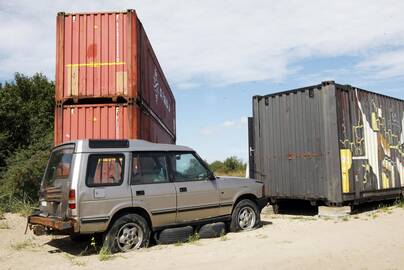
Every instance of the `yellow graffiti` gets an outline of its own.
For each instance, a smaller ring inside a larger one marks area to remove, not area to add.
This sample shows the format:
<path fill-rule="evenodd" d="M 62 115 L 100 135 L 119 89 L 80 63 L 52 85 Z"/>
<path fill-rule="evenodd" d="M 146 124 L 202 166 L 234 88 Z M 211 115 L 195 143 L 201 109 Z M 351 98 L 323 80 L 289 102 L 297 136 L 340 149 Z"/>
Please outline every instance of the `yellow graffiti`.
<path fill-rule="evenodd" d="M 342 189 L 343 193 L 347 193 L 350 191 L 349 182 L 349 170 L 351 169 L 352 163 L 352 154 L 350 149 L 341 149 L 340 151 L 341 163 L 342 183 Z"/>
<path fill-rule="evenodd" d="M 343 140 L 339 140 L 345 148 L 348 148 L 357 156 L 363 155 L 364 143 L 364 139 L 362 135 L 361 137 L 360 131 L 362 130 L 363 133 L 363 125 L 360 120 L 358 120 L 358 124 L 356 126 L 352 126 L 353 134 L 353 140 L 351 141 L 347 139 Z"/>

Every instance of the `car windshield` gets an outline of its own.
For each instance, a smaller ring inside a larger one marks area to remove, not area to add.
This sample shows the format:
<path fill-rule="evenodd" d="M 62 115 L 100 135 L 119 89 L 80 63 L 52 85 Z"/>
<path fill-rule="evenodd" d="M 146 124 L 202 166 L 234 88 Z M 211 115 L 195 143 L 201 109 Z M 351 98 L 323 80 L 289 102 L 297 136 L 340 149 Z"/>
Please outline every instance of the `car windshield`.
<path fill-rule="evenodd" d="M 51 186 L 55 186 L 56 179 L 60 179 L 64 180 L 68 178 L 70 174 L 71 165 L 74 148 L 73 146 L 67 147 L 61 149 L 57 149 L 53 151 L 49 159 L 48 165 L 46 170 L 45 175 L 42 186 L 45 187 Z"/>

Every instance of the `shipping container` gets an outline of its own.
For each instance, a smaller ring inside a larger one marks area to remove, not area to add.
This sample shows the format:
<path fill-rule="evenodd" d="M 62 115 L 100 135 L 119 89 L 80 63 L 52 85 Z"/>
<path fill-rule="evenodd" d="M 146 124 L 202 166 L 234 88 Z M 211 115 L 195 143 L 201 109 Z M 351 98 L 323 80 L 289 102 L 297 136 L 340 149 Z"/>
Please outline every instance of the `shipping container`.
<path fill-rule="evenodd" d="M 140 106 L 136 104 L 117 104 L 81 104 L 57 106 L 55 110 L 55 145 L 73 140 L 84 139 L 141 139 L 157 143 L 164 143 L 175 144 L 175 139 L 156 119 Z"/>
<path fill-rule="evenodd" d="M 404 104 L 403 100 L 374 93 L 347 85 L 342 85 L 329 81 L 318 85 L 262 96 L 253 96 L 253 117 L 249 119 L 249 155 L 250 176 L 265 181 L 268 195 L 272 203 L 277 204 L 283 200 L 296 199 L 308 200 L 314 204 L 339 205 L 355 204 L 367 201 L 401 197 L 404 185 Z"/>
<path fill-rule="evenodd" d="M 121 98 L 128 102 L 140 102 L 161 119 L 162 123 L 175 135 L 175 99 L 143 27 L 134 10 L 129 10 L 125 12 L 86 13 L 69 14 L 65 13 L 58 13 L 57 19 L 56 62 L 56 91 L 55 98 L 58 103 L 73 102 L 78 104 L 80 100 L 97 99 L 108 99 L 114 103 Z"/>

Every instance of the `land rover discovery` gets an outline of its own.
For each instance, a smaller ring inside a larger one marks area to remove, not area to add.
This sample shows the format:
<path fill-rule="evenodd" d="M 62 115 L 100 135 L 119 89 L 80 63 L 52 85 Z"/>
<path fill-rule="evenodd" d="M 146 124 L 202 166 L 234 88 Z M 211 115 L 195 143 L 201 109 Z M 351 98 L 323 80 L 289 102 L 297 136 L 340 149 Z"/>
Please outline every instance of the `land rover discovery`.
<path fill-rule="evenodd" d="M 209 169 L 203 160 L 191 148 L 175 145 L 152 143 L 140 140 L 79 140 L 59 145 L 52 150 L 40 189 L 40 208 L 28 218 L 28 224 L 35 234 L 63 234 L 75 236 L 98 234 L 102 233 L 104 246 L 112 252 L 126 251 L 148 246 L 152 234 L 165 229 L 191 225 L 195 229 L 198 225 L 221 221 L 226 223 L 231 231 L 250 230 L 260 225 L 260 212 L 267 202 L 264 192 L 265 188 L 262 182 L 251 179 L 223 177 L 216 177 Z"/>

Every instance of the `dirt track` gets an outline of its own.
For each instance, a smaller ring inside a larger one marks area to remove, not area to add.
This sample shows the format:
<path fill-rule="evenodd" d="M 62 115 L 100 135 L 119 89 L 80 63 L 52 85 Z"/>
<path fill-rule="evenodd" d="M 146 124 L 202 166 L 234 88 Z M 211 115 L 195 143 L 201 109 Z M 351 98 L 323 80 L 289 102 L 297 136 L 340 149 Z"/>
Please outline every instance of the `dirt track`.
<path fill-rule="evenodd" d="M 16 215 L 6 214 L 6 220 L 0 221 L 0 228 L 9 225 L 10 229 L 0 229 L 0 269 L 102 269 L 193 269 L 312 269 L 404 269 L 404 209 L 395 207 L 357 214 L 346 219 L 322 219 L 315 217 L 303 217 L 280 215 L 263 214 L 262 218 L 265 224 L 262 228 L 245 233 L 229 234 L 221 238 L 200 240 L 192 244 L 157 246 L 124 254 L 116 255 L 106 261 L 100 261 L 100 256 L 94 253 L 84 256 L 80 254 L 88 243 L 78 245 L 65 237 L 35 237 L 31 233 L 24 235 L 25 219 Z"/>

